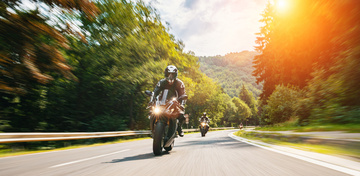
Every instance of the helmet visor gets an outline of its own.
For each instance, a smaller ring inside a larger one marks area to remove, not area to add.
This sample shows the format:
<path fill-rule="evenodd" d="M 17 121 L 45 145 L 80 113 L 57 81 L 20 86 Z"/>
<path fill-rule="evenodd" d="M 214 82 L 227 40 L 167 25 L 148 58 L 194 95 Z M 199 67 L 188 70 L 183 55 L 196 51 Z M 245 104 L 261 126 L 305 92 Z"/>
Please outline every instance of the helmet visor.
<path fill-rule="evenodd" d="M 174 81 L 176 77 L 175 73 L 169 73 L 166 78 L 167 81 Z"/>

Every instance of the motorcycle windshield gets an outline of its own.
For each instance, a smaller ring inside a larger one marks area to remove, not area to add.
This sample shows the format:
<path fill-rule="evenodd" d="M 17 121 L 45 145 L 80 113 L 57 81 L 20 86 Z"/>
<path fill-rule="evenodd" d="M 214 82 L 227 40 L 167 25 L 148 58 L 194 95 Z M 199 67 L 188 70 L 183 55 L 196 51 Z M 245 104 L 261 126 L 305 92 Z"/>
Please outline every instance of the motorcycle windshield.
<path fill-rule="evenodd" d="M 164 89 L 161 94 L 160 99 L 160 105 L 166 105 L 167 101 L 168 100 L 169 100 L 174 97 L 177 97 L 177 93 L 168 89 Z"/>
<path fill-rule="evenodd" d="M 165 105 L 166 103 L 166 101 L 168 93 L 168 89 L 164 89 L 161 96 L 160 105 Z"/>

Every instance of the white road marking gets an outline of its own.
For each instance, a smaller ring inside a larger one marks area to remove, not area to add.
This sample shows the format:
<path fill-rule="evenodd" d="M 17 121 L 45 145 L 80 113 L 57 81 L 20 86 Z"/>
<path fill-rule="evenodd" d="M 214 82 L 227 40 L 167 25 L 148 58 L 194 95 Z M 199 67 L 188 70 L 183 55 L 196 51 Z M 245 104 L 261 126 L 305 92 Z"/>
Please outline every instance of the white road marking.
<path fill-rule="evenodd" d="M 279 153 L 289 156 L 299 159 L 315 164 L 329 168 L 335 170 L 348 174 L 358 176 L 360 176 L 360 172 L 356 170 L 351 169 L 336 165 L 313 159 L 306 157 L 290 153 L 278 150 L 260 145 L 251 142 L 247 142 L 252 140 L 250 140 L 236 136 L 232 133 L 229 133 L 228 136 L 236 140 L 252 145 L 268 150 Z"/>
<path fill-rule="evenodd" d="M 0 158 L 0 160 L 3 159 L 11 158 L 20 157 L 25 157 L 35 155 L 39 155 L 51 153 L 60 152 L 64 152 L 65 150 L 58 150 L 56 151 L 45 151 L 41 153 L 35 153 L 27 154 L 12 156 L 8 156 Z M 65 149 L 67 150 L 65 151 L 74 150 L 78 150 L 82 148 L 75 148 L 73 149 Z"/>
<path fill-rule="evenodd" d="M 55 165 L 48 168 L 54 168 L 63 166 L 76 163 L 89 160 L 101 157 L 110 155 L 123 152 L 127 151 L 130 149 L 127 149 L 123 150 L 111 153 L 106 154 L 93 157 L 89 158 L 87 158 L 79 160 L 74 161 L 61 164 Z"/>

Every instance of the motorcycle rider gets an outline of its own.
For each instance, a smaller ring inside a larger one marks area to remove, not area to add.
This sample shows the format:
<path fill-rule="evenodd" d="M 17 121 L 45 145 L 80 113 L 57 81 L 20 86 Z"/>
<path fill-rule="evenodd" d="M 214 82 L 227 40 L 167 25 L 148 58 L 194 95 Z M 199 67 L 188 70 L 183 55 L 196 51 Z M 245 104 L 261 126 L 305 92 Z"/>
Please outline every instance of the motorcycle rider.
<path fill-rule="evenodd" d="M 199 123 L 204 122 L 207 124 L 207 130 L 209 127 L 208 123 L 209 124 L 210 123 L 210 119 L 206 116 L 206 112 L 205 111 L 199 120 L 201 122 Z"/>
<path fill-rule="evenodd" d="M 174 97 L 179 97 L 186 94 L 185 89 L 184 83 L 179 79 L 177 77 L 178 73 L 178 69 L 174 66 L 170 65 L 165 68 L 164 74 L 165 78 L 160 80 L 157 84 L 153 92 L 153 95 L 150 101 L 151 104 L 153 104 L 157 96 L 161 93 L 159 97 L 160 102 L 161 104 L 165 104 L 166 100 L 168 100 Z M 184 133 L 182 129 L 182 125 L 185 119 L 184 114 L 184 112 L 177 117 L 178 121 L 179 119 L 179 124 L 177 130 L 180 137 L 184 137 Z M 185 112 L 185 106 L 186 100 L 183 100 L 180 102 L 182 111 Z"/>
<path fill-rule="evenodd" d="M 198 120 L 201 122 L 210 123 L 210 119 L 206 116 L 206 111 L 205 113 L 204 111 L 203 116 L 200 116 L 202 117 Z"/>

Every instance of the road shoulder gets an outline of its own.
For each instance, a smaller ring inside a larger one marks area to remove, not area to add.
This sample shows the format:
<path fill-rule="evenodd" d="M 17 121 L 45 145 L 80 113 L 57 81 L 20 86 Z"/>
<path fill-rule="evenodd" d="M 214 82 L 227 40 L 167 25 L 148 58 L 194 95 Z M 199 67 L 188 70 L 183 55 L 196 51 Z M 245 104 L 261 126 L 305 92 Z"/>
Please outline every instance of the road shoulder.
<path fill-rule="evenodd" d="M 252 140 L 244 138 L 234 135 L 235 132 L 231 132 L 233 133 L 229 133 L 229 137 L 233 138 L 233 139 L 263 148 L 269 150 L 286 155 L 300 159 L 306 161 L 319 165 L 333 169 L 339 171 L 352 175 L 360 175 L 360 162 L 358 162 L 337 157 L 318 153 L 300 150 L 288 147 L 280 146 L 275 145 L 266 143 L 259 141 Z"/>

